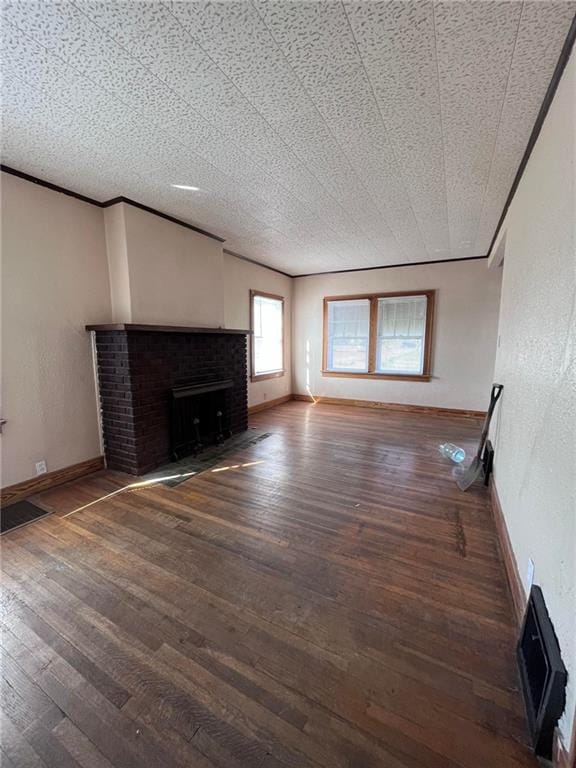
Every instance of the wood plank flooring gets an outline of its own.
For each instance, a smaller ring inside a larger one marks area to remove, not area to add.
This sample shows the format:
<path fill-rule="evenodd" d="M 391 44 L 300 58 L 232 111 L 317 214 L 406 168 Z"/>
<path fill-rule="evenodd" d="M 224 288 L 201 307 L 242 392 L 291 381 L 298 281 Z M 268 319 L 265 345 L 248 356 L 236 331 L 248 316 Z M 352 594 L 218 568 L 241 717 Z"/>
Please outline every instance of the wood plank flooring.
<path fill-rule="evenodd" d="M 480 430 L 475 420 L 291 402 L 253 417 L 250 423 L 273 434 L 177 487 L 126 487 L 134 479 L 105 472 L 42 494 L 34 499 L 57 513 L 2 538 L 2 766 L 121 768 L 522 768 L 535 765 L 528 749 L 514 660 L 515 628 L 486 491 L 481 487 L 463 495 L 454 484 L 449 463 L 437 454 L 437 444 L 449 438 L 472 451 Z"/>

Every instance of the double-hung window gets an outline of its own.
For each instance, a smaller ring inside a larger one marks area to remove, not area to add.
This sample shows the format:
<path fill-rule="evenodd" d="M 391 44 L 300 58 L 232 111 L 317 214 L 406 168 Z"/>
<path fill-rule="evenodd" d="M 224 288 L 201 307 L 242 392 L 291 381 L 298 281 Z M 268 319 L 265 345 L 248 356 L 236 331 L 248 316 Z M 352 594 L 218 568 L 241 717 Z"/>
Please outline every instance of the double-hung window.
<path fill-rule="evenodd" d="M 284 375 L 284 301 L 283 297 L 251 290 L 250 298 L 251 306 L 251 328 L 252 332 L 251 347 L 251 381 L 277 377 Z"/>
<path fill-rule="evenodd" d="M 431 376 L 431 347 L 434 304 L 434 290 L 408 293 L 328 297 L 324 299 L 324 328 L 323 371 L 324 375 L 429 380 Z"/>
<path fill-rule="evenodd" d="M 327 325 L 329 342 L 327 350 L 327 369 L 336 372 L 343 372 L 350 371 L 362 373 L 367 373 L 369 369 L 369 341 L 370 319 L 370 303 L 368 299 L 358 299 L 329 301 L 327 305 Z"/>

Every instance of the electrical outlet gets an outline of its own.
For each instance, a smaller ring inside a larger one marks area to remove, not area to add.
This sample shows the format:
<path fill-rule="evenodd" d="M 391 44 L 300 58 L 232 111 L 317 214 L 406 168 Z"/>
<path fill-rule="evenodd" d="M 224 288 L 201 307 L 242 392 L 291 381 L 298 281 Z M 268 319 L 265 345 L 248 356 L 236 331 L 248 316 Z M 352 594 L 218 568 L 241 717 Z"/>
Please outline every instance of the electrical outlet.
<path fill-rule="evenodd" d="M 534 576 L 535 566 L 533 560 L 529 557 L 526 578 L 526 584 L 525 582 L 526 590 L 527 594 L 529 594 L 534 580 Z"/>
<path fill-rule="evenodd" d="M 47 473 L 47 467 L 46 462 L 43 460 L 36 463 L 36 475 L 41 475 Z"/>

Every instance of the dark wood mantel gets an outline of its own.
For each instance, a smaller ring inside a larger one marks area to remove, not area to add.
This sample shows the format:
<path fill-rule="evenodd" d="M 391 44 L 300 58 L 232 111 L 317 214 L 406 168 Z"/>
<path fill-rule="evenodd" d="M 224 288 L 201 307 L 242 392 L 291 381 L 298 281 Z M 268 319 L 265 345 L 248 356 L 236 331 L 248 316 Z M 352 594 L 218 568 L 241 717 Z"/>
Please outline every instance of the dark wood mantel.
<path fill-rule="evenodd" d="M 129 324 L 120 323 L 118 324 L 91 324 L 86 326 L 87 331 L 149 332 L 176 333 L 215 334 L 233 334 L 250 335 L 253 331 L 242 329 L 237 329 L 206 327 L 197 327 L 162 325 L 136 324 Z"/>

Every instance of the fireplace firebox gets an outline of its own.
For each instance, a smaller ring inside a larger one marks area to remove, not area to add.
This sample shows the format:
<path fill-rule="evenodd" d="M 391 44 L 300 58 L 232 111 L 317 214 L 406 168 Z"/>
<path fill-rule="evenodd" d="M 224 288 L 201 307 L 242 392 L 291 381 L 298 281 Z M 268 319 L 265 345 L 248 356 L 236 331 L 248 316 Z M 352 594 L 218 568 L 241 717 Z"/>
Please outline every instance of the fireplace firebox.
<path fill-rule="evenodd" d="M 173 460 L 178 460 L 191 454 L 197 454 L 204 446 L 221 442 L 231 435 L 227 393 L 233 386 L 233 381 L 229 379 L 209 383 L 174 387 L 171 391 L 171 452 Z"/>
<path fill-rule="evenodd" d="M 247 392 L 247 331 L 241 330 L 123 324 L 87 326 L 87 330 L 95 332 L 97 367 L 102 429 L 107 467 L 136 475 L 143 475 L 163 465 L 248 428 Z"/>

